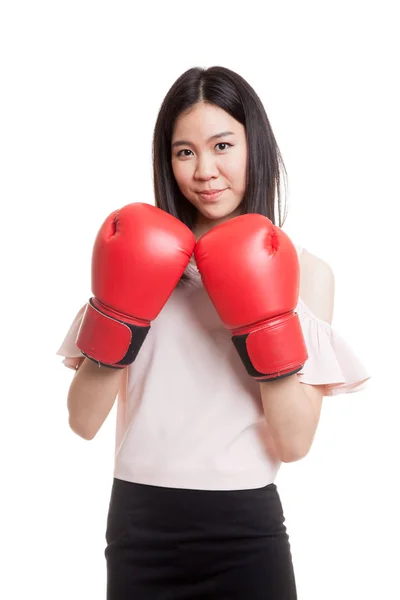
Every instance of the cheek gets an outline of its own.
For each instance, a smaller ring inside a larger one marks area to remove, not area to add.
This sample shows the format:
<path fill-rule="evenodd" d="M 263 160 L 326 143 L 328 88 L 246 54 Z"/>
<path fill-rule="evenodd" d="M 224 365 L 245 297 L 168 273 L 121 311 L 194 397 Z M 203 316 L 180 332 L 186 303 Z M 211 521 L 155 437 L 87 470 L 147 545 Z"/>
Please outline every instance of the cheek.
<path fill-rule="evenodd" d="M 245 149 L 237 147 L 235 152 L 226 157 L 226 161 L 221 162 L 221 169 L 230 180 L 233 185 L 241 191 L 245 185 L 246 180 L 247 158 L 247 153 Z"/>
<path fill-rule="evenodd" d="M 233 163 L 227 164 L 223 167 L 226 175 L 234 186 L 237 188 L 242 189 L 245 184 L 246 178 L 246 165 L 240 160 Z"/>
<path fill-rule="evenodd" d="M 174 176 L 177 182 L 179 187 L 183 187 L 187 186 L 191 178 L 191 171 L 190 166 L 188 162 L 172 162 L 172 168 Z"/>

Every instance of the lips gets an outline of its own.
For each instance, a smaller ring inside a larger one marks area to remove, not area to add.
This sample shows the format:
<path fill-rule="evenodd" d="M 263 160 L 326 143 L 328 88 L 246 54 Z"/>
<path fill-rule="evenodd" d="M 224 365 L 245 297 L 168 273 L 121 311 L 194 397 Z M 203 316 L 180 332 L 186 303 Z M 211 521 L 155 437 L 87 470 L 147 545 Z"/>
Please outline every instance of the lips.
<path fill-rule="evenodd" d="M 225 190 L 226 188 L 222 189 L 214 190 L 208 190 L 201 192 L 197 192 L 197 193 L 203 200 L 208 201 L 212 201 L 218 199 L 222 194 Z"/>

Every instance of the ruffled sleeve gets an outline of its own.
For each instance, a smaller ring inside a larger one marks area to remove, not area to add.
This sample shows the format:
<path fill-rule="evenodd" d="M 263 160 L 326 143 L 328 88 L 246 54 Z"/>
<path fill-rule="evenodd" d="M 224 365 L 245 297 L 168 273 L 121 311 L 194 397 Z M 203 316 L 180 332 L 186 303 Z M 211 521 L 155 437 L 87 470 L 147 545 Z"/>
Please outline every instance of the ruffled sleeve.
<path fill-rule="evenodd" d="M 329 396 L 358 391 L 363 388 L 365 383 L 370 377 L 350 346 L 337 332 L 333 330 L 330 324 L 316 317 L 304 302 L 300 300 L 297 309 L 306 343 L 309 357 L 298 376 L 301 382 L 313 385 L 325 385 L 324 395 Z"/>
<path fill-rule="evenodd" d="M 72 369 L 76 370 L 83 358 L 83 357 L 80 351 L 77 347 L 75 343 L 80 325 L 86 308 L 86 303 L 79 311 L 75 317 L 61 345 L 56 354 L 64 357 L 63 364 Z"/>

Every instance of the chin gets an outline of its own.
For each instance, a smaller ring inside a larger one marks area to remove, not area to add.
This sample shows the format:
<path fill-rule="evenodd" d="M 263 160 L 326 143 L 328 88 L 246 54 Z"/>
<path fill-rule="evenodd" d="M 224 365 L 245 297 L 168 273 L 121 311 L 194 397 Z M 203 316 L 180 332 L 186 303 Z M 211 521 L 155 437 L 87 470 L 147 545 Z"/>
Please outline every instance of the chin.
<path fill-rule="evenodd" d="M 237 206 L 218 206 L 218 204 L 206 207 L 204 206 L 198 207 L 198 210 L 204 218 L 208 219 L 212 221 L 218 221 L 224 219 L 232 218 L 240 214 L 240 208 Z"/>

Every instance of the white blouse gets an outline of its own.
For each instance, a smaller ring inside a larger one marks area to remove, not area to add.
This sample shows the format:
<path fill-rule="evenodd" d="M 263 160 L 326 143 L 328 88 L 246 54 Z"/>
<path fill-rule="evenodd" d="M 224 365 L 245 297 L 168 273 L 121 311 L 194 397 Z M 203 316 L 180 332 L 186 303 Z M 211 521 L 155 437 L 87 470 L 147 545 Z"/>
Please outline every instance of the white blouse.
<path fill-rule="evenodd" d="M 134 363 L 125 369 L 118 395 L 114 476 L 122 480 L 164 487 L 211 490 L 248 489 L 262 487 L 274 481 L 281 464 L 274 451 L 262 405 L 259 383 L 248 375 L 231 341 L 230 334 L 223 325 L 203 286 L 197 269 L 189 266 L 190 281 L 177 287 L 154 322 Z M 297 308 L 305 339 L 309 357 L 298 376 L 300 382 L 324 386 L 324 396 L 360 391 L 369 376 L 346 341 L 327 323 L 316 317 L 300 298 Z M 66 366 L 75 370 L 82 358 L 75 341 L 86 304 L 81 308 L 73 321 L 57 354 L 62 355 Z"/>

